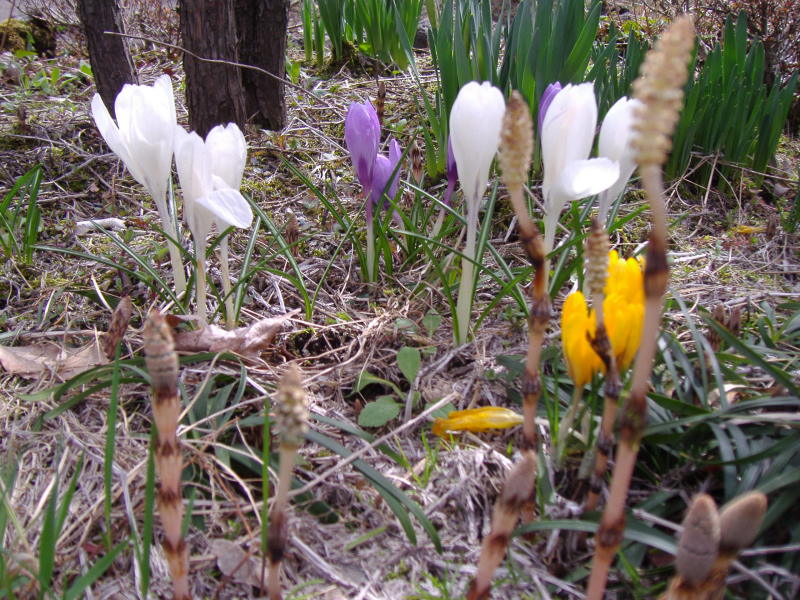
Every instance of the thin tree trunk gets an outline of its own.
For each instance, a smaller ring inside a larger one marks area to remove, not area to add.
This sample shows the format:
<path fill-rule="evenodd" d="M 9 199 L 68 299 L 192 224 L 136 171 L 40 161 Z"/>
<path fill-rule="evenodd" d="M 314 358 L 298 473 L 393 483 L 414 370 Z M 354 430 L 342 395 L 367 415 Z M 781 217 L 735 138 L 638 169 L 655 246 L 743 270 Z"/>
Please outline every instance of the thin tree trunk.
<path fill-rule="evenodd" d="M 282 79 L 285 77 L 285 59 L 288 18 L 288 0 L 235 0 L 236 21 L 239 38 L 238 54 L 240 63 L 259 67 Z M 274 130 L 284 128 L 286 110 L 284 84 L 278 79 L 253 70 L 242 69 L 242 79 L 245 96 L 245 104 L 247 119 L 264 128 Z"/>
<path fill-rule="evenodd" d="M 125 33 L 116 0 L 78 0 L 77 7 L 79 17 L 83 25 L 87 41 L 90 61 L 96 84 L 97 90 L 110 113 L 114 116 L 114 99 L 125 83 L 137 84 L 138 80 L 126 39 L 119 36 L 105 34 L 106 31 Z"/>
<path fill-rule="evenodd" d="M 246 117 L 243 86 L 239 68 L 228 65 L 204 61 L 184 53 L 183 65 L 186 77 L 186 95 L 191 129 L 204 137 L 210 129 L 216 125 L 233 122 L 243 129 Z M 238 62 L 237 39 L 234 12 L 234 0 L 179 0 L 182 38 L 183 47 L 200 57 Z"/>

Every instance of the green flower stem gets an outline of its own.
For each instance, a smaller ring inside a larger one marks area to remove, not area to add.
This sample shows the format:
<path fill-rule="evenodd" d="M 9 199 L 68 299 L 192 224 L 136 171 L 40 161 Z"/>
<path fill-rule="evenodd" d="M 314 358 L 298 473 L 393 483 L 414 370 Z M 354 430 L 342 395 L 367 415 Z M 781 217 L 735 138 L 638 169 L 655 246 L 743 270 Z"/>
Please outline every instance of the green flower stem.
<path fill-rule="evenodd" d="M 569 433 L 575 421 L 576 416 L 582 400 L 584 387 L 575 385 L 570 407 L 559 425 L 557 442 L 553 454 L 555 456 L 557 468 L 561 466 L 566 447 L 567 440 Z"/>
<path fill-rule="evenodd" d="M 205 240 L 195 242 L 196 278 L 197 286 L 196 291 L 197 317 L 201 326 L 207 326 L 207 315 L 206 304 L 207 292 L 205 251 L 206 247 Z"/>
<path fill-rule="evenodd" d="M 457 344 L 461 345 L 467 342 L 473 298 L 475 289 L 474 280 L 474 266 L 476 255 L 477 220 L 479 197 L 467 202 L 467 226 L 466 239 L 462 261 L 462 270 L 459 288 L 456 312 L 457 319 L 455 335 Z"/>
<path fill-rule="evenodd" d="M 173 240 L 179 240 L 178 228 L 176 219 L 172 218 L 166 202 L 166 191 L 154 197 L 161 220 L 163 229 L 172 239 L 167 242 L 173 274 L 176 294 L 178 296 L 182 295 L 186 289 L 186 282 L 180 250 L 176 243 Z"/>
<path fill-rule="evenodd" d="M 375 245 L 374 222 L 374 216 L 373 219 L 368 220 L 367 224 L 366 241 L 367 280 L 369 282 L 373 282 L 375 279 Z"/>
<path fill-rule="evenodd" d="M 231 293 L 231 286 L 229 266 L 229 254 L 228 239 L 226 235 L 220 242 L 220 260 L 223 289 L 225 297 L 226 317 L 226 324 L 229 330 L 232 330 L 235 326 L 234 308 L 233 297 Z"/>

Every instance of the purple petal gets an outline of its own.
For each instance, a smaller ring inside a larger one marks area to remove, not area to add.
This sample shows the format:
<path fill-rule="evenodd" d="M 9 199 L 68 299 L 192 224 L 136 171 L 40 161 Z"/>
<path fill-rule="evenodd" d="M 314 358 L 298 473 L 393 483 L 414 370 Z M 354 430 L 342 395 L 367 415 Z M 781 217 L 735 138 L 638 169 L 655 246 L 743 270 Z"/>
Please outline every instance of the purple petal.
<path fill-rule="evenodd" d="M 371 175 L 375 158 L 377 154 L 380 137 L 380 127 L 375 109 L 368 101 L 364 103 L 351 103 L 345 121 L 345 142 L 354 163 L 357 177 L 363 187 L 368 188 L 372 179 Z"/>
<path fill-rule="evenodd" d="M 555 97 L 562 89 L 562 85 L 559 81 L 548 85 L 545 89 L 540 99 L 538 115 L 538 130 L 541 135 L 544 118 L 548 108 Z"/>
<path fill-rule="evenodd" d="M 372 175 L 372 179 L 370 187 L 370 202 L 372 206 L 377 206 L 394 168 L 390 160 L 385 155 L 377 155 L 373 164 Z M 391 195 L 391 188 L 389 192 Z"/>

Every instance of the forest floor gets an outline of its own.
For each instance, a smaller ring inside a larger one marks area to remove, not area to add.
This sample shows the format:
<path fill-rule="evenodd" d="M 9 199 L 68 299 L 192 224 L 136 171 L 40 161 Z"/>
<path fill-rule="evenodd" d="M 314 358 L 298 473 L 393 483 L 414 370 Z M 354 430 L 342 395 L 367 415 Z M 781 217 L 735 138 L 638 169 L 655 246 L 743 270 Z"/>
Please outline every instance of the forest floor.
<path fill-rule="evenodd" d="M 488 405 L 519 407 L 520 363 L 527 347 L 526 313 L 517 300 L 490 277 L 481 278 L 473 314 L 485 314 L 470 343 L 455 348 L 449 310 L 424 260 L 408 264 L 398 251 L 377 284 L 364 284 L 349 237 L 316 192 L 338 200 L 355 223 L 363 202 L 343 141 L 344 117 L 350 102 L 376 98 L 376 79 L 387 86 L 384 139 L 393 135 L 406 148 L 426 124 L 416 102 L 437 83 L 427 50 L 418 52 L 419 82 L 407 72 L 368 74 L 359 66 L 320 70 L 303 62 L 302 29 L 295 19 L 290 30 L 288 59 L 300 88 L 287 88 L 288 123 L 281 132 L 245 131 L 250 150 L 243 188 L 275 228 L 232 233 L 233 273 L 240 273 L 244 255 L 265 268 L 248 276 L 240 324 L 293 312 L 268 350 L 253 358 L 188 354 L 183 362 L 185 483 L 192 510 L 187 536 L 195 594 L 207 598 L 253 598 L 260 565 L 262 414 L 288 361 L 303 368 L 315 436 L 300 451 L 284 576 L 291 598 L 460 598 L 474 570 L 495 500 L 516 455 L 518 430 L 438 438 L 429 431 L 433 417 L 449 410 Z M 105 541 L 138 540 L 143 524 L 151 421 L 150 394 L 141 370 L 142 322 L 150 309 L 174 310 L 141 272 L 148 265 L 169 281 L 169 263 L 154 206 L 101 139 L 88 111 L 94 86 L 81 70 L 88 60 L 71 14 L 55 12 L 61 22 L 55 59 L 0 57 L 0 186 L 5 194 L 29 169 L 42 164 L 38 245 L 29 264 L 18 254 L 4 257 L 0 281 L 0 346 L 31 351 L 0 371 L 0 446 L 7 539 L 5 569 L 23 576 L 35 573 L 51 494 L 80 474 L 56 545 L 54 590 L 61 590 L 106 552 Z M 800 239 L 780 227 L 796 191 L 800 141 L 786 136 L 767 186 L 756 187 L 753 175 L 713 157 L 697 157 L 693 169 L 708 169 L 708 180 L 696 184 L 691 172 L 668 184 L 671 278 L 658 371 L 660 403 L 653 402 L 657 426 L 646 436 L 630 499 L 638 520 L 653 531 L 651 544 L 631 544 L 612 573 L 610 598 L 652 597 L 670 575 L 667 547 L 690 497 L 702 489 L 723 499 L 776 468 L 798 469 L 796 453 L 783 466 L 758 462 L 756 471 L 731 471 L 718 425 L 730 401 L 792 394 L 770 372 L 731 347 L 722 389 L 691 362 L 702 361 L 703 315 L 719 304 L 742 315 L 742 332 L 774 328 L 775 355 L 764 358 L 798 382 L 796 303 L 800 300 Z M 592 549 L 574 548 L 556 527 L 515 539 L 508 559 L 498 572 L 495 598 L 581 598 Z M 555 318 L 545 341 L 546 396 L 540 414 L 543 521 L 578 516 L 583 486 L 578 480 L 585 439 L 574 438 L 563 466 L 550 453 L 552 424 L 568 405 L 571 385 L 560 359 L 560 329 Z M 733 575 L 734 597 L 795 598 L 800 582 L 780 552 L 748 555 L 747 566 Z M 179 124 L 187 124 L 179 54 L 156 43 L 131 41 L 141 83 L 169 72 L 175 85 Z M 491 270 L 508 263 L 516 276 L 527 268 L 501 188 L 490 229 Z M 625 225 L 612 233 L 612 246 L 625 256 L 640 254 L 649 231 L 644 198 L 634 183 L 618 212 Z M 93 587 L 92 598 L 136 598 L 140 579 L 132 541 Z M 121 367 L 114 369 L 94 350 L 120 297 L 133 299 L 134 315 L 121 349 Z M 381 427 L 358 429 L 359 413 L 366 404 L 388 395 L 402 408 L 413 400 L 412 419 L 397 417 Z M 780 521 L 773 520 L 759 547 L 797 546 L 797 511 L 784 494 Z M 129 16 L 131 33 L 174 42 L 177 23 L 144 13 Z M 671 430 L 664 424 L 686 400 L 709 420 L 708 430 Z M 104 516 L 109 406 L 117 382 L 110 520 Z M 77 221 L 107 217 L 123 219 L 122 246 L 101 233 L 78 234 Z M 402 522 L 375 482 L 381 477 L 420 509 Z M 159 546 L 153 546 L 151 592 L 168 597 L 167 566 Z M 402 348 L 416 348 L 422 364 L 411 382 L 396 357 Z M 291 253 L 279 243 L 292 214 L 299 223 L 299 240 Z M 797 431 L 796 405 L 787 400 L 784 417 L 775 430 Z M 446 182 L 427 178 L 422 188 L 439 198 Z M 38 596 L 35 582 L 16 589 L 17 598 Z M 556 315 L 571 284 L 555 293 Z M 769 433 L 749 453 L 768 452 Z M 212 259 L 211 283 L 220 282 L 218 264 Z M 452 223 L 448 243 L 456 247 L 459 233 Z M 539 205 L 540 181 L 534 181 L 532 202 Z M 408 191 L 407 208 L 419 201 Z"/>

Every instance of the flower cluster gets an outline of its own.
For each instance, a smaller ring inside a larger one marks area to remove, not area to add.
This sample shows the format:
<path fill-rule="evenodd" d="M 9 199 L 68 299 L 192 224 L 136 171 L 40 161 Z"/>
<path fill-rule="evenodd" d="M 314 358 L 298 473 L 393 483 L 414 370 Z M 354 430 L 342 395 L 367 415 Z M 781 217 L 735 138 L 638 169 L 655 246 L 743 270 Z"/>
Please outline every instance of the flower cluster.
<path fill-rule="evenodd" d="M 546 87 L 541 99 L 538 118 L 544 171 L 543 192 L 545 203 L 545 245 L 548 253 L 553 247 L 557 222 L 566 202 L 605 192 L 601 198 L 600 217 L 604 221 L 608 208 L 608 203 L 622 192 L 635 167 L 631 145 L 631 137 L 633 114 L 638 101 L 622 97 L 608 112 L 601 128 L 598 158 L 588 158 L 594 142 L 598 113 L 593 84 L 589 83 L 562 86 L 557 82 Z"/>
<path fill-rule="evenodd" d="M 144 186 L 156 202 L 165 231 L 178 241 L 177 220 L 167 206 L 166 195 L 171 169 L 173 153 L 183 194 L 184 217 L 192 233 L 196 246 L 196 258 L 200 272 L 204 269 L 206 238 L 215 224 L 220 233 L 231 226 L 247 228 L 252 221 L 252 209 L 239 191 L 246 159 L 247 146 L 243 135 L 236 124 L 213 127 L 204 140 L 194 132 L 188 133 L 177 124 L 172 86 L 169 76 L 161 75 L 152 86 L 125 84 L 115 99 L 116 124 L 97 93 L 92 99 L 91 112 L 99 131 L 110 147 L 121 159 L 135 179 Z M 179 252 L 170 244 L 177 291 L 182 292 L 183 272 Z M 198 272 L 198 311 L 201 321 L 205 322 L 204 273 Z M 223 270 L 227 271 L 227 244 L 223 239 Z M 225 279 L 226 289 L 231 284 Z"/>
<path fill-rule="evenodd" d="M 637 352 L 641 335 L 644 310 L 644 296 L 642 264 L 633 258 L 621 259 L 616 251 L 610 251 L 609 256 L 609 268 L 603 304 L 604 320 L 614 356 L 620 370 L 626 369 L 631 363 Z M 589 338 L 595 336 L 596 322 L 594 310 L 588 310 L 586 299 L 581 291 L 575 291 L 567 297 L 563 306 L 561 323 L 563 347 L 569 373 L 576 386 L 582 386 L 590 382 L 594 374 L 604 370 L 604 365 L 589 343 Z"/>

